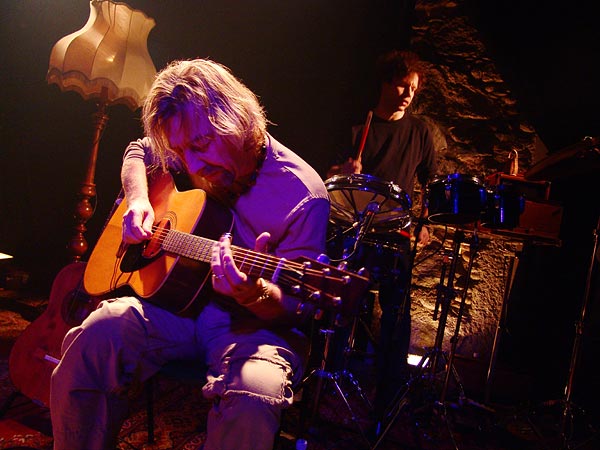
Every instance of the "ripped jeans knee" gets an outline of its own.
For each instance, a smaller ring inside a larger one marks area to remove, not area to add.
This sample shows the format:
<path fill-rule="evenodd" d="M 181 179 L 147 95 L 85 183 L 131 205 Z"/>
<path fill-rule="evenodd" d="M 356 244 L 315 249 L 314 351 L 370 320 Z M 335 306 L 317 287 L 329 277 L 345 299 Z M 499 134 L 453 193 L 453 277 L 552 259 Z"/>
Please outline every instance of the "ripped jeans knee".
<path fill-rule="evenodd" d="M 283 408 L 289 407 L 293 399 L 293 394 L 291 377 L 292 373 L 291 364 L 281 355 L 282 349 L 271 345 L 256 346 L 240 344 L 235 344 L 229 349 L 218 365 L 218 370 L 214 371 L 212 366 L 207 377 L 207 383 L 203 389 L 203 393 L 206 398 L 212 399 L 239 396 L 251 397 L 267 404 Z"/>

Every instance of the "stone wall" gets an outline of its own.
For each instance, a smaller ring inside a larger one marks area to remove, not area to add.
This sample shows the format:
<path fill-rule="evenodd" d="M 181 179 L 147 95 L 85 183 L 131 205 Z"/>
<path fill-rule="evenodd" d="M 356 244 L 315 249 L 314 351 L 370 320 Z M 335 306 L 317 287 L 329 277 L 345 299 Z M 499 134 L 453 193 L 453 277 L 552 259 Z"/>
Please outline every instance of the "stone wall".
<path fill-rule="evenodd" d="M 544 150 L 534 130 L 519 114 L 517 101 L 502 78 L 460 1 L 420 0 L 416 4 L 416 17 L 411 46 L 427 64 L 428 68 L 423 88 L 415 100 L 413 113 L 420 115 L 430 123 L 435 131 L 438 153 L 440 175 L 456 173 L 465 175 L 464 179 L 483 182 L 485 176 L 505 169 L 512 151 L 517 150 L 521 172 L 530 167 Z M 443 350 L 449 351 L 451 337 L 455 332 L 466 281 L 469 280 L 460 325 L 456 351 L 459 355 L 480 360 L 487 364 L 490 357 L 512 259 L 522 246 L 521 240 L 499 234 L 478 231 L 476 241 L 472 225 L 466 225 L 462 242 L 452 289 L 442 290 L 452 297 L 444 331 Z M 432 226 L 434 237 L 432 243 L 418 252 L 413 272 L 412 353 L 422 354 L 433 346 L 440 321 L 433 319 L 442 269 L 442 258 L 453 250 L 457 229 L 443 225 Z M 471 276 L 467 277 L 470 253 L 474 253 Z"/>

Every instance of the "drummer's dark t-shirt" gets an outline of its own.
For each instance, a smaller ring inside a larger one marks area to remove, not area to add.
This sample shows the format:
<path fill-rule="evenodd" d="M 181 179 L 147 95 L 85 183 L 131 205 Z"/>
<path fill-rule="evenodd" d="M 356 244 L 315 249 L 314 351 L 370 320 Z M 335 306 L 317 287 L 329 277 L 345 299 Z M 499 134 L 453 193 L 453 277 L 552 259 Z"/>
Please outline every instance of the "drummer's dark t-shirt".
<path fill-rule="evenodd" d="M 385 121 L 374 115 L 371 122 L 362 155 L 363 174 L 373 175 L 386 181 L 390 181 L 396 184 L 401 188 L 413 199 L 415 175 L 421 185 L 425 186 L 431 176 L 435 174 L 436 168 L 436 162 L 434 144 L 432 134 L 426 122 L 407 113 L 404 117 L 396 121 Z M 359 125 L 352 128 L 353 154 L 347 156 L 355 157 L 359 148 L 364 125 Z"/>

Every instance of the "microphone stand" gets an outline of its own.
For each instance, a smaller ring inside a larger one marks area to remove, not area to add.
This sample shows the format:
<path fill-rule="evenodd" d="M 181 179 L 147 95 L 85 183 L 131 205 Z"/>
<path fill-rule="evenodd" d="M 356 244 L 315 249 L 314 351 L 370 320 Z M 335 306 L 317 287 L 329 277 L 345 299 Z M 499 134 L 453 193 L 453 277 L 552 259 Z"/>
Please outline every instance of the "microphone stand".
<path fill-rule="evenodd" d="M 386 422 L 378 421 L 375 431 L 376 440 L 371 449 L 376 450 L 382 443 L 396 421 L 402 411 L 409 403 L 408 395 L 415 378 L 411 376 L 411 379 L 395 394 L 384 415 Z M 406 302 L 410 301 L 410 287 L 412 283 L 412 274 L 418 246 L 418 237 L 427 219 L 419 219 L 414 232 L 415 238 L 409 258 L 407 272 L 409 276 L 403 299 L 397 315 L 396 326 L 402 321 L 405 308 Z M 419 364 L 418 371 L 424 370 L 423 366 L 425 359 L 424 357 Z M 399 330 L 398 325 L 395 330 Z"/>
<path fill-rule="evenodd" d="M 581 341 L 583 333 L 590 293 L 591 282 L 598 245 L 598 235 L 600 231 L 600 216 L 597 226 L 593 233 L 593 247 L 587 274 L 584 297 L 580 314 L 579 320 L 576 325 L 576 333 L 572 351 L 571 361 L 569 369 L 569 375 L 567 383 L 565 387 L 565 393 L 563 403 L 563 409 L 561 421 L 561 437 L 563 442 L 564 448 L 568 448 L 567 430 L 569 421 L 572 420 L 572 409 L 573 405 L 572 398 L 572 393 L 573 383 L 575 376 L 575 371 L 579 361 Z"/>
<path fill-rule="evenodd" d="M 596 228 L 593 232 L 593 246 L 588 268 L 584 295 L 579 317 L 575 327 L 576 331 L 572 351 L 568 375 L 568 379 L 564 391 L 564 395 L 562 399 L 546 401 L 542 405 L 549 406 L 559 404 L 562 406 L 559 428 L 560 449 L 570 450 L 579 448 L 586 443 L 592 441 L 599 430 L 597 427 L 590 427 L 592 431 L 592 436 L 577 445 L 573 444 L 574 424 L 574 412 L 578 409 L 583 412 L 581 409 L 576 406 L 572 400 L 573 385 L 575 378 L 575 373 L 579 363 L 582 339 L 584 334 L 584 328 L 590 295 L 594 267 L 597 256 L 598 242 L 598 235 L 600 232 L 600 216 Z M 541 436 L 540 431 L 534 426 L 535 432 Z"/>

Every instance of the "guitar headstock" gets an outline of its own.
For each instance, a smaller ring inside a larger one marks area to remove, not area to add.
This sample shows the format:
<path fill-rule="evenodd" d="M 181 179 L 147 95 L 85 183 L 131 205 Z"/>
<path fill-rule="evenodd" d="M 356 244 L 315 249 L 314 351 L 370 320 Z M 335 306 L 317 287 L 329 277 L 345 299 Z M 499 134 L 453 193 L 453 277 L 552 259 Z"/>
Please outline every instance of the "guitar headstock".
<path fill-rule="evenodd" d="M 303 299 L 321 309 L 333 311 L 342 315 L 353 316 L 358 313 L 363 299 L 369 286 L 369 279 L 361 275 L 309 258 L 302 257 L 295 260 L 297 266 L 294 271 L 284 270 L 277 283 L 288 292 Z"/>

